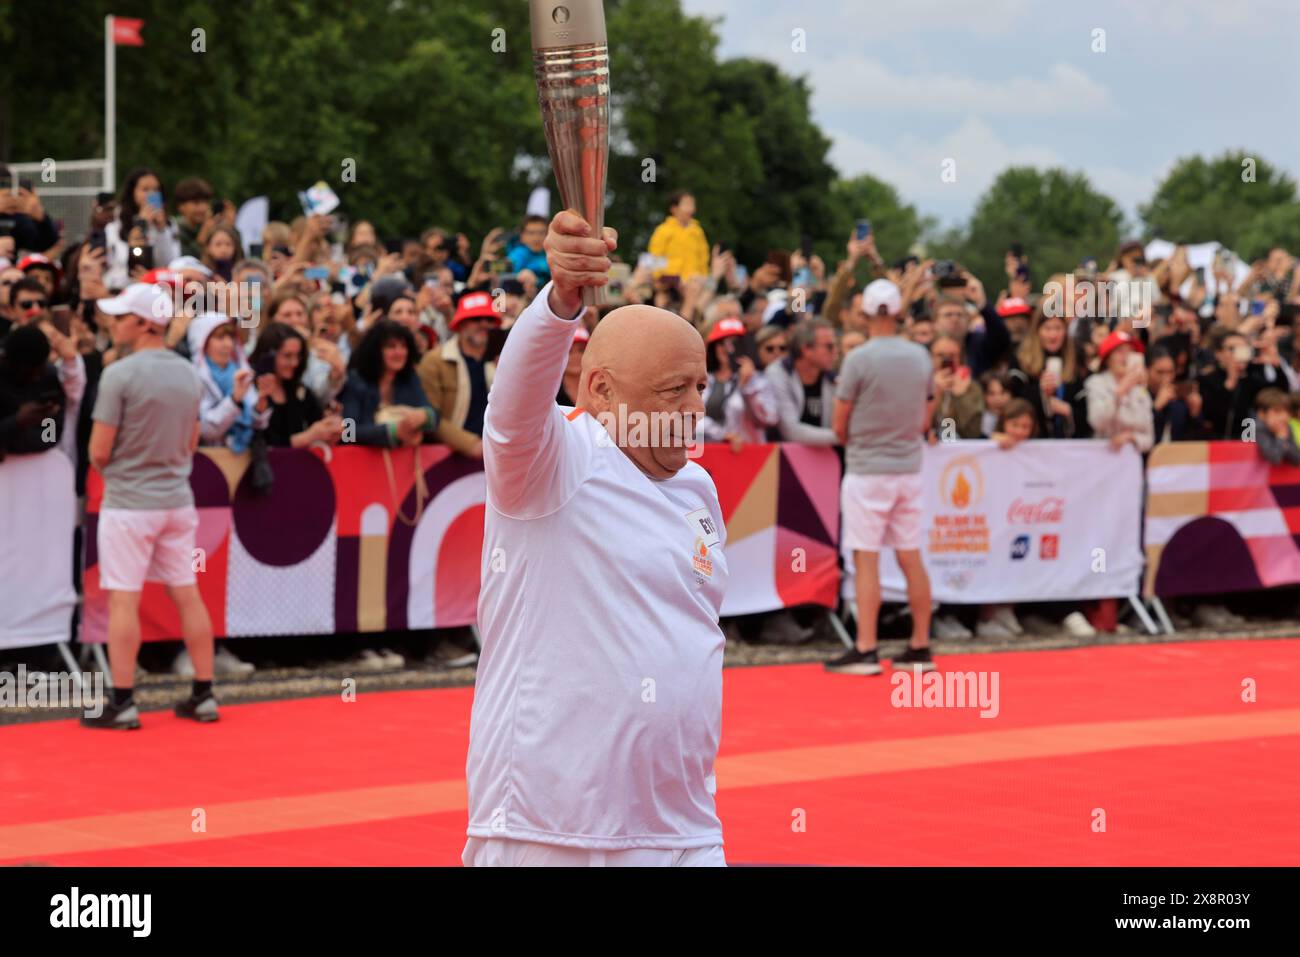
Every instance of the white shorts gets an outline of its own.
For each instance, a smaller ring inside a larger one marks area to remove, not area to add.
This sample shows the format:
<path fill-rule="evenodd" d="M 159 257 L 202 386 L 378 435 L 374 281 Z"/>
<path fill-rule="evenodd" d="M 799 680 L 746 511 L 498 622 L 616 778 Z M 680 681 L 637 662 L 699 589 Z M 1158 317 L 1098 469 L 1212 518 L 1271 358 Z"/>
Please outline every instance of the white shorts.
<path fill-rule="evenodd" d="M 487 839 L 469 837 L 461 860 L 466 867 L 726 867 L 722 845 L 690 849 L 662 849 L 644 848 L 606 851 L 553 845 L 500 838 Z"/>
<path fill-rule="evenodd" d="M 194 553 L 198 519 L 197 509 L 193 506 L 179 508 L 150 510 L 104 509 L 99 512 L 97 531 L 98 564 L 101 589 L 115 591 L 140 592 L 146 580 L 176 586 L 195 585 Z"/>
<path fill-rule="evenodd" d="M 893 474 L 849 474 L 844 477 L 841 492 L 844 543 L 850 550 L 879 552 L 883 546 L 901 550 L 916 550 L 922 546 L 922 477 L 918 472 Z"/>

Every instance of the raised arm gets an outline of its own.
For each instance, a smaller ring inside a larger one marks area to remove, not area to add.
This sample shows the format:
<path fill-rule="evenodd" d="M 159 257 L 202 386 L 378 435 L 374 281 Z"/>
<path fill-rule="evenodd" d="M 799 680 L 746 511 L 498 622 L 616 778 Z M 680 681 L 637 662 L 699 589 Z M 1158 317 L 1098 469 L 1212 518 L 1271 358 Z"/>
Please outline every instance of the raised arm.
<path fill-rule="evenodd" d="M 577 474 L 573 455 L 566 453 L 565 420 L 554 399 L 564 375 L 577 318 L 583 313 L 582 288 L 606 285 L 610 266 L 609 254 L 616 246 L 616 232 L 607 228 L 602 239 L 592 238 L 589 225 L 578 214 L 564 210 L 552 220 L 545 244 L 552 280 L 514 323 L 499 360 L 485 418 L 483 449 L 490 501 L 499 511 L 520 519 L 544 514 L 563 503 Z"/>

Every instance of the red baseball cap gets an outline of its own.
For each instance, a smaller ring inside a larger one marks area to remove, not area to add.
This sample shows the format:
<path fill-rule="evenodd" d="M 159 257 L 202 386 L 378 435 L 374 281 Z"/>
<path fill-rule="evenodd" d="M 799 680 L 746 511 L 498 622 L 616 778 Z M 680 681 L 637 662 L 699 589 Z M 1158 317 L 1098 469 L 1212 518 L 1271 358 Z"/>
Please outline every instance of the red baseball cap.
<path fill-rule="evenodd" d="M 1017 297 L 1011 297 L 1001 301 L 996 308 L 997 314 L 1004 318 L 1012 316 L 1031 315 L 1032 309 L 1028 303 L 1024 299 Z"/>
<path fill-rule="evenodd" d="M 145 284 L 152 285 L 160 283 L 174 287 L 180 284 L 183 278 L 180 272 L 162 268 L 156 268 L 145 273 L 138 281 Z"/>
<path fill-rule="evenodd" d="M 1141 341 L 1127 331 L 1118 330 L 1109 334 L 1099 347 L 1098 354 L 1100 360 L 1104 363 L 1109 355 L 1118 347 L 1128 345 L 1140 353 L 1145 352 Z"/>
<path fill-rule="evenodd" d="M 32 253 L 22 258 L 17 264 L 17 268 L 25 273 L 29 272 L 32 268 L 41 267 L 49 269 L 55 273 L 56 283 L 62 279 L 62 269 L 58 263 L 39 253 Z"/>
<path fill-rule="evenodd" d="M 492 296 L 486 292 L 473 292 L 462 295 L 449 328 L 454 331 L 464 322 L 469 319 L 488 319 L 499 323 L 500 315 L 495 308 Z"/>
<path fill-rule="evenodd" d="M 725 338 L 743 336 L 747 333 L 747 329 L 741 320 L 733 318 L 726 318 L 717 322 L 708 335 L 707 342 L 712 344 Z"/>

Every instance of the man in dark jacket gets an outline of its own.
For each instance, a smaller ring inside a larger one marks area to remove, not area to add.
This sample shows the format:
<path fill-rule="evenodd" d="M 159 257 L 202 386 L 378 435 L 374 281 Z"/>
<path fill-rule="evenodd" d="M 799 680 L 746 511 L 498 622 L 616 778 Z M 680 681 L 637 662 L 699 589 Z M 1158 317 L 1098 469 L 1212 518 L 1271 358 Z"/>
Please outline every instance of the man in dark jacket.
<path fill-rule="evenodd" d="M 50 344 L 43 332 L 37 326 L 24 326 L 15 329 L 5 340 L 3 350 L 0 354 L 0 458 L 7 454 L 29 454 L 47 451 L 56 447 L 62 432 L 66 399 L 56 371 L 49 363 Z"/>
<path fill-rule="evenodd" d="M 1275 384 L 1285 388 L 1285 381 L 1279 368 L 1251 361 L 1255 350 L 1244 337 L 1233 331 L 1217 327 L 1211 334 L 1211 346 L 1215 359 L 1214 365 L 1203 370 L 1198 380 L 1199 390 L 1203 398 L 1203 416 L 1209 427 L 1208 439 L 1240 439 L 1247 420 L 1253 415 L 1256 396 L 1263 389 Z"/>

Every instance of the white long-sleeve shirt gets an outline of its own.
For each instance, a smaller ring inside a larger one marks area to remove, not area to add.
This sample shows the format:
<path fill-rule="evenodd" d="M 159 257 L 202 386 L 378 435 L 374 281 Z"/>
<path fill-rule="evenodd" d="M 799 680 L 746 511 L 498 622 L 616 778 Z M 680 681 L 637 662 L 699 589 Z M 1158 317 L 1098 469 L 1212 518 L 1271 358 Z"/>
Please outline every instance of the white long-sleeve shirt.
<path fill-rule="evenodd" d="M 64 426 L 57 448 L 70 460 L 75 468 L 78 462 L 78 448 L 77 431 L 81 405 L 87 385 L 87 373 L 83 357 L 79 353 L 71 360 L 56 360 L 56 367 L 59 380 L 65 394 L 65 403 Z"/>
<path fill-rule="evenodd" d="M 717 622 L 727 578 L 722 517 L 713 481 L 694 461 L 667 480 L 651 480 L 611 440 L 601 424 L 588 413 L 565 411 L 555 403 L 576 324 L 550 312 L 548 284 L 514 324 L 500 359 L 485 419 L 484 458 L 488 489 L 478 618 L 483 640 L 473 707 L 467 768 L 470 837 L 514 839 L 596 849 L 707 847 L 723 843 L 714 802 L 714 764 L 720 736 L 723 636 Z"/>
<path fill-rule="evenodd" d="M 1135 446 L 1143 453 L 1150 451 L 1155 441 L 1152 397 L 1145 387 L 1132 387 L 1122 398 L 1118 396 L 1118 383 L 1110 371 L 1092 374 L 1085 382 L 1088 420 L 1096 438 L 1107 439 L 1124 431 L 1132 432 Z"/>
<path fill-rule="evenodd" d="M 105 226 L 106 256 L 104 283 L 109 290 L 119 291 L 131 282 L 128 268 L 129 264 L 130 249 L 126 236 L 122 235 L 121 221 L 116 218 Z M 150 223 L 146 228 L 148 243 L 152 247 L 155 267 L 162 268 L 180 255 L 180 245 L 175 222 L 169 219 L 167 229 L 159 229 Z"/>

